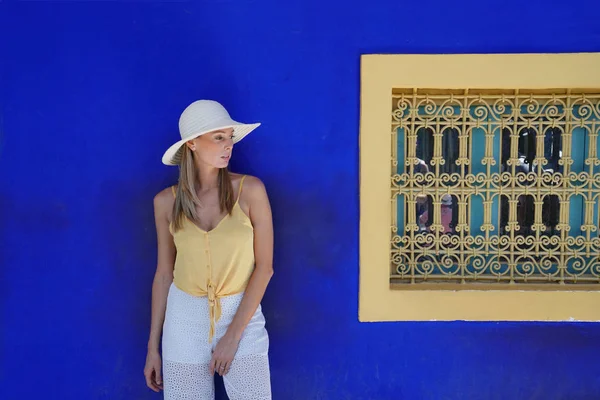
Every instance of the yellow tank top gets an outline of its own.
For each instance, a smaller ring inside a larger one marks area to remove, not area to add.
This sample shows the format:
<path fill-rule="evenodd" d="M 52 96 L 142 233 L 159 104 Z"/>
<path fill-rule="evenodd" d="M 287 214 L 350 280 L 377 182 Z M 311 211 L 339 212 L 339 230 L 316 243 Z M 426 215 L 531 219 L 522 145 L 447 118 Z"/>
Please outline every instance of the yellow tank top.
<path fill-rule="evenodd" d="M 211 231 L 204 231 L 186 217 L 180 230 L 176 232 L 170 229 L 177 251 L 174 269 L 174 285 L 192 296 L 208 296 L 210 320 L 209 343 L 213 340 L 215 325 L 221 315 L 221 297 L 240 293 L 244 291 L 254 269 L 255 262 L 254 253 L 254 236 L 253 227 L 249 218 L 239 206 L 239 201 L 245 176 L 243 176 L 240 183 L 238 196 L 231 214 L 227 214 Z M 175 186 L 172 190 L 175 197 Z"/>

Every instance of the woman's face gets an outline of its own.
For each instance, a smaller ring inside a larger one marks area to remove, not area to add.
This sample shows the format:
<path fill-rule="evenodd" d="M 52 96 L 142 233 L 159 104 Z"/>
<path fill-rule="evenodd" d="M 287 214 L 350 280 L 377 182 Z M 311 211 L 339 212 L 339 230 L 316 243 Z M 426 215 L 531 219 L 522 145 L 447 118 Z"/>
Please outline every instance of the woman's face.
<path fill-rule="evenodd" d="M 232 154 L 233 144 L 233 128 L 228 128 L 226 129 L 210 132 L 188 142 L 187 143 L 194 153 L 196 158 L 203 164 L 217 168 L 226 168 L 228 165 Z"/>

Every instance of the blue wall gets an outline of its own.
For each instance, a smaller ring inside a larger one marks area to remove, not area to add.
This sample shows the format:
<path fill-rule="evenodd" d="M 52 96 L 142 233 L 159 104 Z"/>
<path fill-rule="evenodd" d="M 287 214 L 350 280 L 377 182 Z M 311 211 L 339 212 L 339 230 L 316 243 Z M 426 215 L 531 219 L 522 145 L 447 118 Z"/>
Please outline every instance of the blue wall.
<path fill-rule="evenodd" d="M 355 5 L 341 0 L 234 1 L 208 0 L 200 2 L 102 1 L 59 2 L 0 0 L 0 358 L 0 399 L 159 399 L 145 387 L 142 374 L 149 323 L 150 289 L 156 258 L 152 195 L 176 180 L 176 171 L 160 164 L 161 153 L 176 139 L 178 114 L 193 100 L 203 97 L 221 100 L 238 120 L 263 121 L 263 126 L 237 146 L 232 170 L 259 175 L 267 185 L 273 206 L 276 231 L 275 276 L 263 302 L 272 342 L 271 359 L 275 400 L 356 399 L 600 399 L 600 324 L 468 323 L 358 323 L 358 173 L 359 57 L 361 53 L 573 52 L 600 51 L 600 5 L 596 0 L 554 2 L 509 0 L 493 4 L 483 1 L 428 2 L 370 1 Z"/>

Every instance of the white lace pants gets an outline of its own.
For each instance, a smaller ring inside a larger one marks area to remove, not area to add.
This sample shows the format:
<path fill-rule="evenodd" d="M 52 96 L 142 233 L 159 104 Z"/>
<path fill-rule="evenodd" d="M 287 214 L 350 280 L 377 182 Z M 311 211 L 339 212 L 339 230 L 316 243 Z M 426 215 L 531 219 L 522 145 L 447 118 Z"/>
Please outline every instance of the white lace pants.
<path fill-rule="evenodd" d="M 163 333 L 162 345 L 164 396 L 165 400 L 214 400 L 214 377 L 210 375 L 209 364 L 215 346 L 225 333 L 235 314 L 244 294 L 233 295 L 221 298 L 222 314 L 215 327 L 215 334 L 212 344 L 208 344 L 209 332 L 209 311 L 207 298 L 192 296 L 182 291 L 172 284 L 169 291 Z M 245 330 L 228 374 L 223 377 L 224 385 L 230 400 L 271 400 L 270 374 L 268 356 L 269 339 L 265 326 L 265 320 L 260 305 Z"/>

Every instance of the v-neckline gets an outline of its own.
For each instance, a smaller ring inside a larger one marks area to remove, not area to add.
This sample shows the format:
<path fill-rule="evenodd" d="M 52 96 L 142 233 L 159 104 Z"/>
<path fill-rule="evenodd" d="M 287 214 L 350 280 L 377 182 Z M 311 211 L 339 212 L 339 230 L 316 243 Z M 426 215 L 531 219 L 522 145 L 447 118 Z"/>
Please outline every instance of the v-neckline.
<path fill-rule="evenodd" d="M 226 213 L 220 220 L 212 229 L 208 230 L 203 229 L 196 224 L 196 223 L 186 216 L 185 217 L 194 227 L 203 233 L 208 234 L 212 233 L 213 232 L 224 222 L 224 220 L 231 216 L 231 214 L 230 213 Z M 238 201 L 236 201 L 233 207 L 234 208 L 238 205 Z M 233 210 L 232 208 L 232 212 L 233 214 Z"/>

